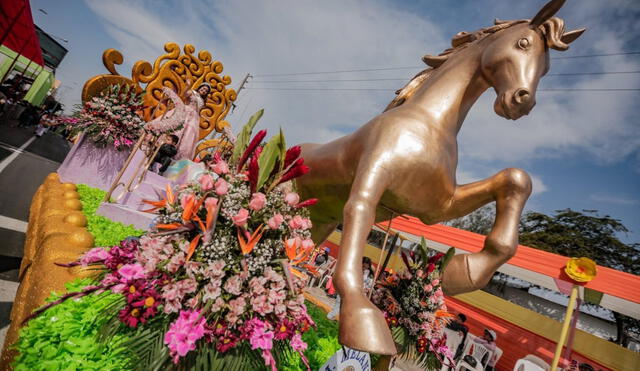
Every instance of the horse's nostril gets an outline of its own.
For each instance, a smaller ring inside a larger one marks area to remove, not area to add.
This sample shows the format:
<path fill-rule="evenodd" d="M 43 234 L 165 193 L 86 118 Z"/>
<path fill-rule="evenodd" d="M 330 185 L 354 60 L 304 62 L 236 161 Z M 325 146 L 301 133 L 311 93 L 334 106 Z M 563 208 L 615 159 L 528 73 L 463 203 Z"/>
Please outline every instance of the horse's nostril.
<path fill-rule="evenodd" d="M 524 89 L 519 89 L 515 92 L 514 97 L 514 99 L 515 103 L 520 104 L 524 104 L 529 102 L 531 98 L 531 96 L 528 90 Z"/>

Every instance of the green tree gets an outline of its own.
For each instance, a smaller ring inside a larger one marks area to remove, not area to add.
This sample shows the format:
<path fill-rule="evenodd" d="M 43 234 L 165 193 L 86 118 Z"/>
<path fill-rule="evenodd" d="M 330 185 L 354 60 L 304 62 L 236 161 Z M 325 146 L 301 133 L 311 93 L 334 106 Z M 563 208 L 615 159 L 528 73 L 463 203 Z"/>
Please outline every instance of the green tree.
<path fill-rule="evenodd" d="M 520 243 L 529 246 L 570 257 L 583 256 L 593 259 L 600 265 L 637 275 L 640 274 L 640 244 L 626 244 L 617 237 L 621 233 L 627 233 L 628 229 L 618 220 L 608 215 L 600 216 L 596 210 L 575 211 L 570 209 L 558 210 L 551 216 L 536 212 L 529 212 L 523 216 L 520 227 Z"/>
<path fill-rule="evenodd" d="M 482 207 L 463 217 L 451 220 L 444 223 L 444 225 L 473 232 L 480 234 L 487 235 L 490 231 L 493 225 L 495 217 L 495 204 L 491 203 Z"/>

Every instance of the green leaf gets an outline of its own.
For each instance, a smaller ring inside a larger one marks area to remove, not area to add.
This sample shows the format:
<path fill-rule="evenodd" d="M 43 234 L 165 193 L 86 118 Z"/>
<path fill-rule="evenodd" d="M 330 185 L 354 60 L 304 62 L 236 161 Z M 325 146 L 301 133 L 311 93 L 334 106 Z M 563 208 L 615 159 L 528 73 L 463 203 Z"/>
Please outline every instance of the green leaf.
<path fill-rule="evenodd" d="M 445 268 L 455 254 L 455 249 L 454 247 L 450 247 L 452 248 L 448 249 L 445 255 L 442 259 L 441 271 L 444 271 Z"/>
<path fill-rule="evenodd" d="M 421 255 L 422 261 L 422 266 L 424 266 L 427 264 L 428 258 L 428 248 L 426 244 L 424 237 L 421 237 L 420 243 L 420 247 L 419 251 Z"/>
<path fill-rule="evenodd" d="M 268 179 L 274 168 L 277 160 L 281 156 L 282 138 L 281 133 L 280 135 L 276 135 L 270 139 L 263 149 L 258 160 L 259 172 L 256 190 L 259 191 Z"/>
<path fill-rule="evenodd" d="M 257 122 L 262 116 L 264 112 L 264 109 L 261 109 L 252 116 L 242 129 L 238 137 L 234 146 L 233 153 L 231 159 L 233 163 L 236 163 L 240 158 L 246 149 L 249 143 L 253 129 L 257 123 Z"/>
<path fill-rule="evenodd" d="M 280 160 L 280 164 L 279 173 L 282 173 L 284 169 L 284 161 L 286 157 L 287 148 L 285 138 L 281 127 L 279 132 L 280 140 L 280 157 L 279 155 Z"/>

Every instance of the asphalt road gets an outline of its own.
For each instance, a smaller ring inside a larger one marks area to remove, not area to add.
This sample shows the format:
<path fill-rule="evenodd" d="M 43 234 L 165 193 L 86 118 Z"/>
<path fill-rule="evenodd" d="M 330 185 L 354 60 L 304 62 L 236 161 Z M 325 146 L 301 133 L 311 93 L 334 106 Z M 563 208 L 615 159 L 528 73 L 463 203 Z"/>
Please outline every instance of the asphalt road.
<path fill-rule="evenodd" d="M 14 122 L 8 122 L 0 117 L 0 338 L 4 338 L 3 334 L 9 322 L 9 315 L 18 280 L 18 270 L 23 254 L 23 247 L 31 200 L 37 189 L 49 173 L 55 172 L 64 159 L 70 148 L 66 140 L 60 136 L 49 132 L 39 138 L 34 136 L 34 127 L 26 128 L 16 127 Z"/>

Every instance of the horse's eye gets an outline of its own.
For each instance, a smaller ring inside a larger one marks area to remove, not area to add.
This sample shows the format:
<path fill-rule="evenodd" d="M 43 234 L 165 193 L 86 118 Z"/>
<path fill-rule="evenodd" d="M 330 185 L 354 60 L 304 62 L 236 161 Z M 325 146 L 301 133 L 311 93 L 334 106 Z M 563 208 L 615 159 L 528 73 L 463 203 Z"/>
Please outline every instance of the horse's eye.
<path fill-rule="evenodd" d="M 517 44 L 518 48 L 523 49 L 521 50 L 526 50 L 528 49 L 530 45 L 530 41 L 526 38 L 522 38 L 520 39 L 519 39 Z"/>

